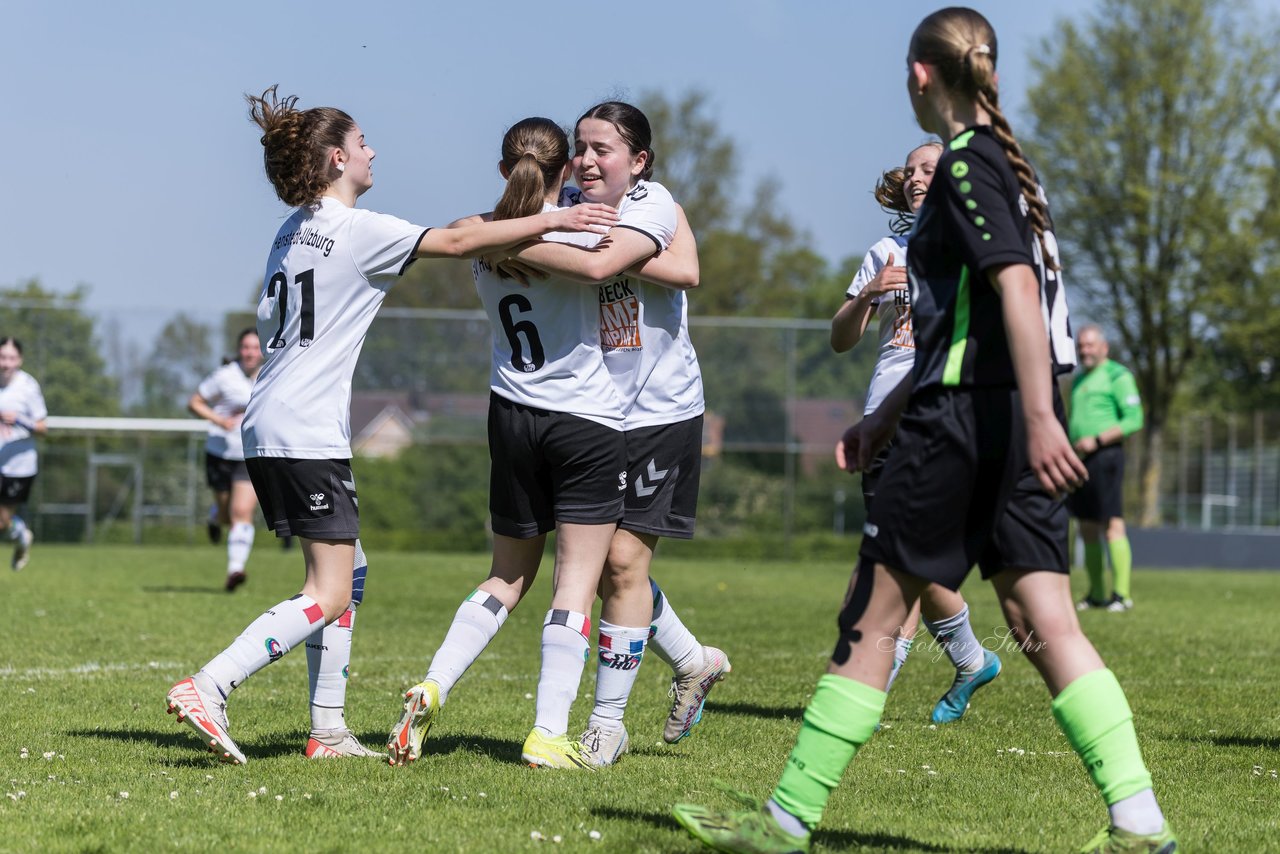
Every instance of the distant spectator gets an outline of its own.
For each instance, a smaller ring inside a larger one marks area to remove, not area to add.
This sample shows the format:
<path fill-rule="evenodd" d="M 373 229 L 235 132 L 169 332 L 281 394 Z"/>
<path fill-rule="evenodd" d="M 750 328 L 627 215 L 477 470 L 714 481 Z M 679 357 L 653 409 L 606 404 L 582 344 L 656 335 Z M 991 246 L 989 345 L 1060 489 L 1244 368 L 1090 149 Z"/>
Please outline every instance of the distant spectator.
<path fill-rule="evenodd" d="M 33 534 L 16 511 L 27 501 L 38 470 L 38 461 L 34 435 L 45 435 L 47 411 L 39 383 L 22 369 L 23 353 L 21 343 L 12 337 L 1 337 L 0 342 L 0 535 L 15 543 L 11 565 L 14 572 L 23 569 L 28 564 Z"/>

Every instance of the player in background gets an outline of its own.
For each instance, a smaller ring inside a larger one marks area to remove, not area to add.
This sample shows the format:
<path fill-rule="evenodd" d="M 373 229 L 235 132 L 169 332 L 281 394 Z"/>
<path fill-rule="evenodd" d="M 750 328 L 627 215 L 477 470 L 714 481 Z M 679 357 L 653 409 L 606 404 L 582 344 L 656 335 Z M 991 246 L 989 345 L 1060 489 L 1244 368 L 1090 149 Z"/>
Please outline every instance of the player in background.
<path fill-rule="evenodd" d="M 660 537 L 692 538 L 694 531 L 700 470 L 704 403 L 700 368 L 688 331 L 686 289 L 697 286 L 698 278 L 659 283 L 640 281 L 626 273 L 633 265 L 664 250 L 678 231 L 679 209 L 665 187 L 651 180 L 654 164 L 651 127 L 643 112 L 631 105 L 610 100 L 588 109 L 575 124 L 574 175 L 579 188 L 566 190 L 565 202 L 598 202 L 618 206 L 620 221 L 607 238 L 590 249 L 544 242 L 521 248 L 515 257 L 541 269 L 598 286 L 600 336 L 606 364 L 621 395 L 626 419 L 628 461 L 627 492 L 623 519 L 611 545 L 600 592 L 602 600 L 596 703 L 582 738 L 594 764 L 612 764 L 627 748 L 629 740 L 621 718 L 647 641 L 674 670 L 672 707 L 663 734 L 667 743 L 681 740 L 700 719 L 708 691 L 732 669 L 722 650 L 700 644 L 680 620 L 648 573 Z"/>
<path fill-rule="evenodd" d="M 227 571 L 225 585 L 227 591 L 233 591 L 246 580 L 245 566 L 253 545 L 255 530 L 253 518 L 258 502 L 245 464 L 240 424 L 263 358 L 257 330 L 250 328 L 240 332 L 237 341 L 237 358 L 215 370 L 202 381 L 188 403 L 188 408 L 193 414 L 210 422 L 206 444 L 206 479 L 214 494 L 218 528 L 229 522 L 231 526 L 227 540 Z"/>
<path fill-rule="evenodd" d="M 1067 438 L 1055 378 L 1075 361 L 1046 198 L 997 103 L 995 34 L 986 19 L 971 9 L 947 8 L 927 16 L 914 31 L 908 55 L 908 91 L 920 126 L 948 144 L 908 242 L 916 355 L 913 371 L 863 424 L 850 443 L 861 469 L 891 437 L 898 443 L 882 475 L 861 548 L 861 562 L 838 619 L 839 636 L 827 673 L 818 683 L 782 778 L 765 807 L 733 814 L 691 805 L 676 806 L 676 817 L 697 839 L 720 851 L 807 851 L 829 796 L 857 751 L 870 737 L 884 709 L 892 652 L 880 642 L 893 635 L 928 582 L 957 588 L 975 561 L 992 581 L 1011 629 L 1051 692 L 1053 714 L 1108 805 L 1111 822 L 1084 850 L 1094 852 L 1177 852 L 1178 845 L 1156 802 L 1124 693 L 1078 625 L 1067 576 L 1067 516 L 1061 497 L 1088 476 Z"/>
<path fill-rule="evenodd" d="M 14 544 L 10 568 L 18 572 L 27 565 L 34 536 L 17 511 L 28 499 L 38 470 L 38 458 L 34 437 L 46 435 L 47 410 L 39 383 L 29 374 L 22 370 L 23 360 L 22 345 L 16 338 L 0 336 L 0 535 Z"/>
<path fill-rule="evenodd" d="M 906 235 L 930 185 L 943 146 L 931 141 L 910 151 L 904 166 L 884 173 L 874 192 L 883 209 L 896 215 L 892 234 L 872 245 L 846 293 L 846 301 L 832 318 L 831 347 L 840 354 L 861 342 L 874 314 L 878 322 L 879 352 L 865 400 L 864 418 L 874 412 L 891 390 L 912 371 L 915 347 L 912 329 L 910 292 L 907 287 Z M 889 691 L 911 649 L 922 611 L 926 627 L 957 670 L 952 685 L 936 704 L 930 717 L 938 724 L 959 720 L 964 714 L 974 691 L 999 675 L 1002 663 L 994 652 L 984 649 L 971 628 L 968 605 L 960 594 L 937 583 L 927 586 L 894 640 L 894 662 L 885 691 Z M 892 443 L 878 453 L 861 479 L 864 505 L 869 510 Z M 835 447 L 838 466 L 852 471 L 843 440 Z"/>
<path fill-rule="evenodd" d="M 472 263 L 476 286 L 491 323 L 493 340 L 489 424 L 491 467 L 490 504 L 494 549 L 490 575 L 462 604 L 423 681 L 406 692 L 403 716 L 390 733 L 388 748 L 392 765 L 415 761 L 421 754 L 422 743 L 453 687 L 496 634 L 529 589 L 538 571 L 547 533 L 557 531 L 552 606 L 544 620 L 535 724 L 523 746 L 522 759 L 531 765 L 556 768 L 592 768 L 580 741 L 568 737 L 568 719 L 588 653 L 591 610 L 610 543 L 622 516 L 627 466 L 622 404 L 601 353 L 595 291 L 556 276 L 526 288 L 486 258 Z M 554 209 L 569 170 L 569 143 L 562 128 L 547 118 L 529 118 L 512 125 L 502 140 L 499 170 L 508 184 L 493 213 L 462 221 L 502 220 Z M 686 226 L 682 241 L 644 264 L 640 276 L 696 276 L 696 248 Z M 600 237 L 594 234 L 551 234 L 544 240 L 592 246 Z"/>
<path fill-rule="evenodd" d="M 312 726 L 306 752 L 311 757 L 382 756 L 361 746 L 345 724 L 343 712 L 354 612 L 362 598 L 367 567 L 360 544 L 356 491 L 350 465 L 350 384 L 365 335 L 385 295 L 414 259 L 424 257 L 470 257 L 551 231 L 608 230 L 617 214 L 605 206 L 550 212 L 514 220 L 432 229 L 356 207 L 357 199 L 371 187 L 374 152 L 351 116 L 335 108 L 296 109 L 296 97 L 278 98 L 274 85 L 259 96 L 248 96 L 251 118 L 261 129 L 266 173 L 281 201 L 297 208 L 277 232 L 270 249 L 258 310 L 258 330 L 266 355 L 241 425 L 249 473 L 269 524 L 278 536 L 293 534 L 301 540 L 306 576 L 301 592 L 267 610 L 195 675 L 177 682 L 167 694 L 167 704 L 223 759 L 240 764 L 247 760 L 228 733 L 226 697 L 252 674 L 308 640 Z"/>
<path fill-rule="evenodd" d="M 1068 430 L 1070 440 L 1089 471 L 1089 481 L 1069 498 L 1068 509 L 1078 519 L 1085 552 L 1085 563 L 1090 585 L 1087 595 L 1077 603 L 1077 609 L 1104 608 L 1115 613 L 1132 609 L 1131 586 L 1132 554 L 1123 518 L 1124 439 L 1143 428 L 1144 416 L 1137 385 L 1129 369 L 1109 359 L 1109 345 L 1100 327 L 1091 323 L 1080 329 L 1076 337 L 1080 368 L 1073 380 Z M 1103 551 L 1104 539 L 1113 575 L 1113 594 L 1107 597 Z"/>

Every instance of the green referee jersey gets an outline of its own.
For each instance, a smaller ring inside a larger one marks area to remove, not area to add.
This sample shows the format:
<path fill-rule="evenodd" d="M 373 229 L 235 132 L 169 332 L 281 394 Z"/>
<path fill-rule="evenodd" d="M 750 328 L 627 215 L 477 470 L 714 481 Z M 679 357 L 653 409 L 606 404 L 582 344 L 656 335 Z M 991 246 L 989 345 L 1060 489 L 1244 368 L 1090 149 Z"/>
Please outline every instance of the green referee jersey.
<path fill-rule="evenodd" d="M 1141 429 L 1145 420 L 1134 376 L 1126 367 L 1108 359 L 1086 373 L 1077 374 L 1073 382 L 1071 396 L 1071 409 L 1069 421 L 1069 437 L 1073 443 L 1084 437 L 1095 436 L 1118 425 L 1127 436 Z"/>

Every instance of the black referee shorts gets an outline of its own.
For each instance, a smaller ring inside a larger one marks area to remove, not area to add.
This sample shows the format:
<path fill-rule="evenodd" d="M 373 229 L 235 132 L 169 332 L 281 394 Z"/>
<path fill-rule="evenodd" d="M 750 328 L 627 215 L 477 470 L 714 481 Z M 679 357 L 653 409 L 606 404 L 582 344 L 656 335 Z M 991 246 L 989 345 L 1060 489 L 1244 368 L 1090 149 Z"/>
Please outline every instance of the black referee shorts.
<path fill-rule="evenodd" d="M 1110 518 L 1123 518 L 1124 449 L 1122 445 L 1117 444 L 1104 447 L 1085 458 L 1084 462 L 1090 478 L 1081 488 L 1070 495 L 1067 504 L 1071 515 L 1083 521 L 1106 523 Z"/>
<path fill-rule="evenodd" d="M 956 591 L 975 562 L 985 579 L 1005 569 L 1067 571 L 1067 515 L 1063 502 L 1046 494 L 1028 465 L 1025 428 L 1018 391 L 1011 388 L 926 389 L 913 396 L 901 420 L 864 529 L 861 556 Z M 1055 393 L 1055 406 L 1062 421 L 1061 402 Z"/>

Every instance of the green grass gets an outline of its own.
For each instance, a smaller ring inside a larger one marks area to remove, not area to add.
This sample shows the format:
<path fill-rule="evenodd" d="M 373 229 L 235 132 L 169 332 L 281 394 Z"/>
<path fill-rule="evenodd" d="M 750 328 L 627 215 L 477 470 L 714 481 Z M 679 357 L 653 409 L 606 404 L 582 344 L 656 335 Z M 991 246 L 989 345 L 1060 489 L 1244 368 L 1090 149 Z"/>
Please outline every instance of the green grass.
<path fill-rule="evenodd" d="M 660 560 L 655 568 L 677 610 L 704 641 L 724 646 L 734 662 L 734 676 L 717 689 L 694 736 L 675 747 L 661 744 L 668 674 L 654 655 L 643 668 L 627 715 L 633 749 L 618 766 L 595 774 L 534 771 L 519 764 L 520 745 L 532 724 L 538 665 L 538 627 L 549 596 L 545 578 L 453 694 L 421 761 L 405 769 L 369 761 L 309 762 L 301 756 L 308 726 L 305 656 L 299 651 L 256 675 L 231 701 L 232 732 L 251 761 L 244 767 L 219 766 L 162 708 L 165 690 L 221 649 L 264 608 L 297 591 L 302 559 L 262 539 L 253 557 L 249 584 L 231 597 L 221 591 L 222 552 L 213 548 L 40 547 L 25 573 L 0 575 L 0 618 L 6 628 L 0 670 L 0 849 L 18 851 L 232 850 L 355 851 L 411 848 L 422 851 L 693 851 L 694 845 L 668 816 L 678 799 L 727 804 L 714 778 L 762 797 L 773 786 L 834 638 L 834 617 L 849 574 L 847 563 Z M 1189 851 L 1280 851 L 1280 713 L 1277 573 L 1136 572 L 1137 609 L 1128 614 L 1085 613 L 1081 621 L 1127 691 L 1161 803 Z M 1049 714 L 1047 693 L 1027 663 L 1015 655 L 961 723 L 932 728 L 927 714 L 950 678 L 949 665 L 918 645 L 888 701 L 886 728 L 855 758 L 815 840 L 818 851 L 1073 851 L 1107 821 L 1103 805 Z M 375 553 L 354 647 L 347 719 L 366 744 L 378 746 L 399 714 L 399 693 L 420 677 L 456 606 L 488 569 L 485 556 Z M 965 588 L 979 633 L 995 638 L 1001 622 L 989 586 L 975 581 Z M 589 667 L 572 724 L 584 724 L 594 679 Z"/>

